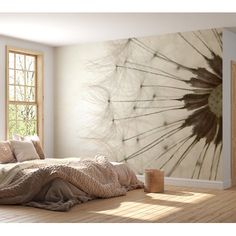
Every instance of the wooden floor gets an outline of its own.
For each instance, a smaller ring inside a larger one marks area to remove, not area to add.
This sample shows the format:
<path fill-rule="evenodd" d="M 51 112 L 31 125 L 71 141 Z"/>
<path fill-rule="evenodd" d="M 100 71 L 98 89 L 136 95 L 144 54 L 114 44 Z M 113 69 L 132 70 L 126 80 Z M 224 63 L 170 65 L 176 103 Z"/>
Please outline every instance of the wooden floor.
<path fill-rule="evenodd" d="M 215 190 L 195 189 L 179 187 L 167 187 L 163 194 L 145 194 L 142 189 L 131 191 L 125 196 L 115 198 L 94 200 L 90 202 L 75 206 L 68 212 L 54 212 L 35 208 L 19 206 L 0 206 L 0 222 L 83 222 L 87 222 L 91 223 L 96 222 L 110 223 L 115 222 L 121 223 L 136 222 L 142 222 L 146 223 L 153 222 L 236 222 L 236 188 L 232 188 L 228 190 Z"/>

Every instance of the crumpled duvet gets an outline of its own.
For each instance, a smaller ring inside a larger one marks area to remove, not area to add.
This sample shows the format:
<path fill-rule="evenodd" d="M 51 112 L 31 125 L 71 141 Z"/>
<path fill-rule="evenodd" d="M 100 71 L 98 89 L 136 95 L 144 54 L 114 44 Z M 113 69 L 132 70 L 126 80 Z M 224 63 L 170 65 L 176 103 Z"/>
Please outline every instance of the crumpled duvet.
<path fill-rule="evenodd" d="M 128 190 L 139 188 L 143 188 L 143 183 L 138 180 L 134 172 L 129 167 L 124 164 L 114 163 L 109 162 L 105 156 L 99 156 L 91 160 L 81 160 L 77 158 L 67 158 L 59 160 L 46 160 L 28 161 L 23 163 L 9 164 L 4 168 L 0 168 L 0 204 L 19 204 L 57 211 L 68 211 L 72 206 L 97 198 L 107 198 L 125 195 Z"/>

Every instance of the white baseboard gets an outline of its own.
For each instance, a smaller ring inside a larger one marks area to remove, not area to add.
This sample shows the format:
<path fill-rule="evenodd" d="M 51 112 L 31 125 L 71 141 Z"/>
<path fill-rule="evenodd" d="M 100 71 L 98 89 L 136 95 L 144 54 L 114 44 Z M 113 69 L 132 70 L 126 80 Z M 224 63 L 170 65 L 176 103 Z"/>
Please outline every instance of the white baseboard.
<path fill-rule="evenodd" d="M 228 186 L 230 187 L 229 183 L 225 183 L 222 181 L 212 181 L 195 179 L 177 178 L 169 177 L 165 177 L 164 181 L 166 186 L 167 185 L 179 186 L 188 187 L 202 188 L 215 189 L 224 189 L 228 188 Z M 137 175 L 138 179 L 144 182 L 144 175 Z"/>
<path fill-rule="evenodd" d="M 224 189 L 227 189 L 231 187 L 232 185 L 231 180 L 226 180 L 228 181 L 224 181 L 223 185 Z"/>

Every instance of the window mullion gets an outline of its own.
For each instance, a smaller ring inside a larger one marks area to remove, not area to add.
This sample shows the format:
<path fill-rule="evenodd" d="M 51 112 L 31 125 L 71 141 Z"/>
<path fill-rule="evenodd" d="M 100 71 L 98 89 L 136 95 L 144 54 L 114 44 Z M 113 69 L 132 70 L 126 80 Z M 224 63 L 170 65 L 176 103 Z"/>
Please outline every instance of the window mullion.
<path fill-rule="evenodd" d="M 26 97 L 26 70 L 25 72 L 26 68 L 26 57 L 24 54 L 24 68 L 23 72 L 24 76 L 24 100 L 26 101 L 27 100 Z"/>
<path fill-rule="evenodd" d="M 14 52 L 14 69 L 13 67 L 14 71 L 14 100 L 16 100 L 16 69 L 15 71 L 16 67 L 16 55 Z"/>

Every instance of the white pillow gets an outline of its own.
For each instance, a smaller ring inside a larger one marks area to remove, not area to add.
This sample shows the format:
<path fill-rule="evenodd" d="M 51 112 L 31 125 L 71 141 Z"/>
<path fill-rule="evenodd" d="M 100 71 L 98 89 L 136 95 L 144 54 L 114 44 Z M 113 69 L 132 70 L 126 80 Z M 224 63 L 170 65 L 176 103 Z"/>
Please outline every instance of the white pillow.
<path fill-rule="evenodd" d="M 29 160 L 40 159 L 40 158 L 36 151 L 32 142 L 30 141 L 19 141 L 11 140 L 10 143 L 16 158 L 18 162 L 21 162 Z"/>
<path fill-rule="evenodd" d="M 17 134 L 13 134 L 13 140 L 20 141 L 24 141 L 24 138 L 21 136 Z"/>
<path fill-rule="evenodd" d="M 13 134 L 13 140 L 18 141 L 25 141 L 32 142 L 36 151 L 40 158 L 41 159 L 45 159 L 45 155 L 42 147 L 40 141 L 39 137 L 35 134 L 36 135 L 24 136 L 24 137 L 20 135 L 16 134 Z"/>

